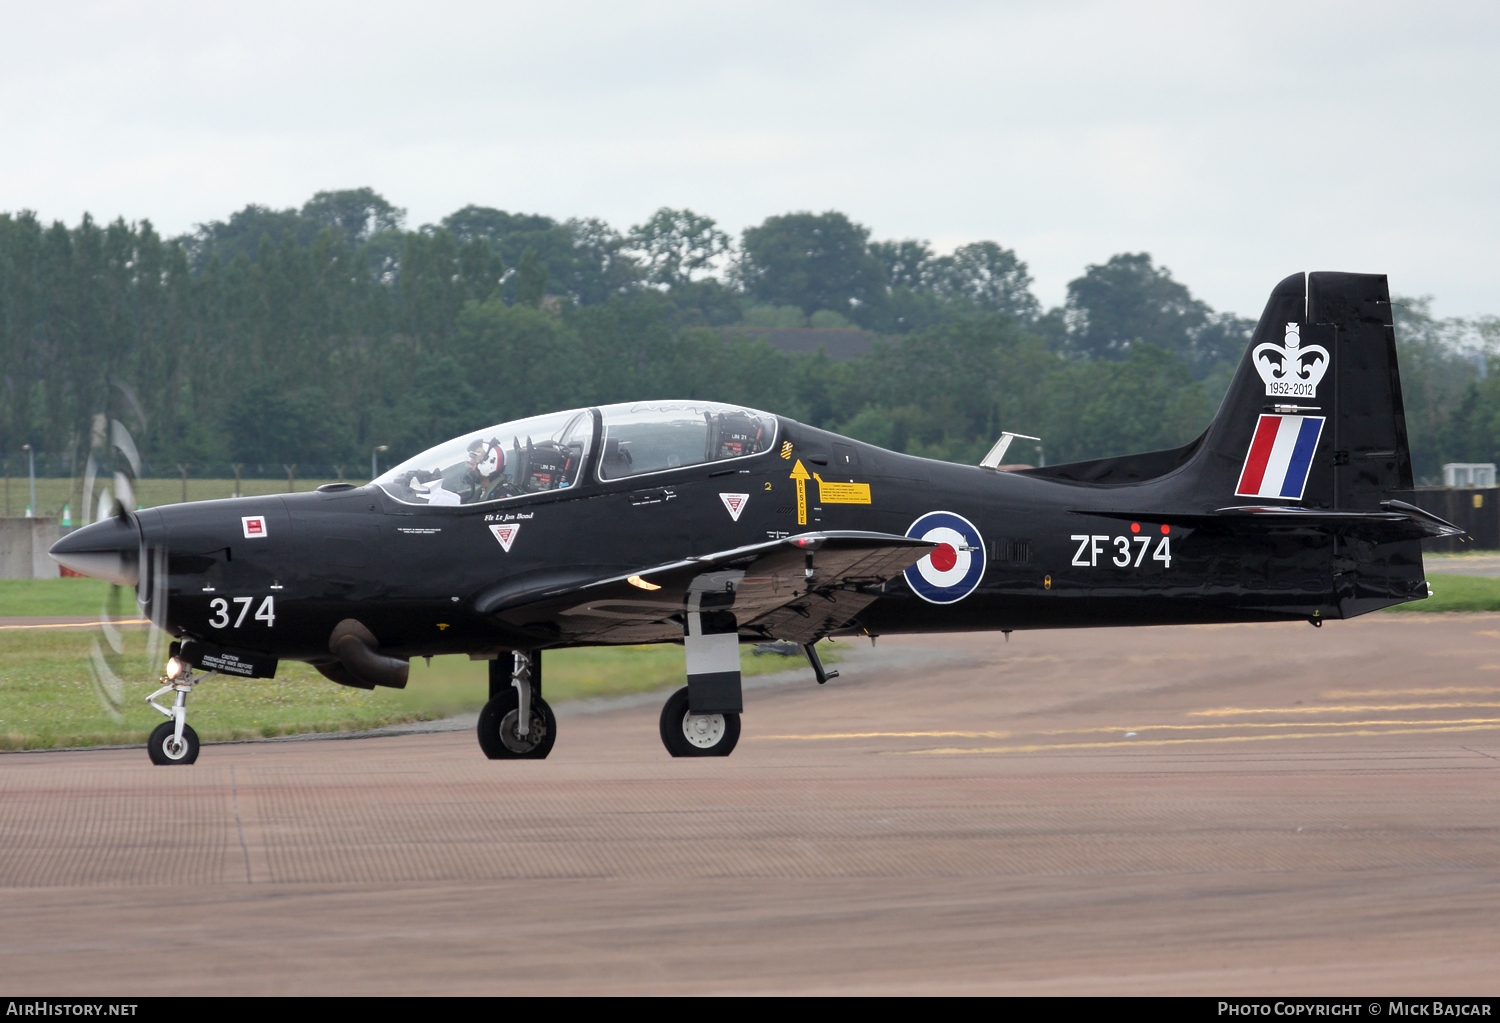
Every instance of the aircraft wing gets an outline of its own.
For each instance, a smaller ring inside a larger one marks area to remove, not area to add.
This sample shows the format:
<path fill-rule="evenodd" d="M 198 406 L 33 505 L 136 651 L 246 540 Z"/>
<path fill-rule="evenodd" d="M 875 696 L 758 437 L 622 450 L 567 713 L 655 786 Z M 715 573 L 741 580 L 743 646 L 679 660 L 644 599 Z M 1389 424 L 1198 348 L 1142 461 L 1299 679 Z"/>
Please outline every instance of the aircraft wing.
<path fill-rule="evenodd" d="M 475 610 L 496 617 L 501 623 L 546 642 L 648 643 L 681 639 L 689 593 L 699 593 L 702 611 L 732 612 L 742 633 L 747 630 L 775 639 L 807 644 L 849 624 L 878 594 L 878 587 L 901 573 L 937 546 L 930 542 L 891 534 L 851 531 L 826 531 L 799 535 L 595 579 L 564 578 L 527 584 L 524 589 L 493 589 L 479 596 Z"/>

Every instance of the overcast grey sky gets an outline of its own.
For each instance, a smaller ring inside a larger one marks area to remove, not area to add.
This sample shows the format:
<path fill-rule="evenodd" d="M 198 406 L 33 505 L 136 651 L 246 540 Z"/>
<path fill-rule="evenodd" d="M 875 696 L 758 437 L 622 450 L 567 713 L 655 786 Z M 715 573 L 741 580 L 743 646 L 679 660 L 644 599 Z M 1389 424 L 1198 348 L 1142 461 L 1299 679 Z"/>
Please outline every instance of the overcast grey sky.
<path fill-rule="evenodd" d="M 1435 295 L 1440 315 L 1498 313 L 1500 5 L 1492 3 L 820 3 L 387 3 L 4 3 L 5 59 L 0 64 L 0 210 L 34 209 L 45 218 L 148 218 L 170 235 L 252 203 L 297 207 L 316 190 L 370 185 L 410 212 L 410 225 L 433 221 L 467 203 L 560 216 L 601 216 L 623 230 L 665 204 L 711 215 L 732 232 L 787 210 L 842 210 L 883 238 L 925 237 L 941 248 L 988 237 L 1029 261 L 1044 303 L 1060 303 L 1068 280 L 1116 252 L 1147 250 L 1214 307 L 1256 316 L 1274 282 L 1306 268 L 1386 272 L 1398 293 Z"/>

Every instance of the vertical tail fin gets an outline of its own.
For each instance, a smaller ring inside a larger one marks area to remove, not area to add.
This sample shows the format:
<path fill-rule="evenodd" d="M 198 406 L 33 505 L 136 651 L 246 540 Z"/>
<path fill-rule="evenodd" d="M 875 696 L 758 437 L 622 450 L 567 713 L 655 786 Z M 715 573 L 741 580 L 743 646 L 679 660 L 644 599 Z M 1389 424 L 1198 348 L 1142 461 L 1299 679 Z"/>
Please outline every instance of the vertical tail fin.
<path fill-rule="evenodd" d="M 1378 510 L 1381 501 L 1412 488 L 1412 475 L 1386 276 L 1325 272 L 1290 276 L 1275 287 L 1218 412 L 1193 460 L 1200 465 L 1193 490 L 1204 497 L 1227 503 L 1266 503 L 1341 510 Z"/>
<path fill-rule="evenodd" d="M 1356 511 L 1377 511 L 1381 502 L 1412 489 L 1412 474 L 1386 276 L 1340 273 L 1298 273 L 1283 280 L 1273 290 L 1217 414 L 1203 435 L 1181 448 L 1022 470 L 1020 474 L 1097 485 L 1159 484 L 1158 498 L 1206 512 L 1233 505 L 1261 505 Z"/>
<path fill-rule="evenodd" d="M 1023 471 L 1028 474 L 1092 485 L 1149 487 L 1154 506 L 1199 520 L 1216 518 L 1278 537 L 1304 602 L 1295 613 L 1314 615 L 1329 604 L 1319 592 L 1324 577 L 1338 616 L 1347 617 L 1425 596 L 1420 537 L 1448 535 L 1458 528 L 1401 502 L 1413 483 L 1387 280 L 1383 275 L 1312 273 L 1289 276 L 1275 287 L 1215 418 L 1202 436 L 1182 448 Z M 1266 599 L 1247 591 L 1233 597 L 1243 607 L 1267 608 Z"/>

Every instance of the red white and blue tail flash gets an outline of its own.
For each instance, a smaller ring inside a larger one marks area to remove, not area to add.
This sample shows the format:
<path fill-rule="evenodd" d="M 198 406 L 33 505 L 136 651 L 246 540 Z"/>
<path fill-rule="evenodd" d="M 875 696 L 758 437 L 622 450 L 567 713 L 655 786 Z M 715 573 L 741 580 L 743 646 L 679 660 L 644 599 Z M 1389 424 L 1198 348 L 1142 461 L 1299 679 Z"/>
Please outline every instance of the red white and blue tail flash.
<path fill-rule="evenodd" d="M 1261 415 L 1235 492 L 1237 496 L 1278 498 L 1301 500 L 1325 418 L 1290 415 Z"/>

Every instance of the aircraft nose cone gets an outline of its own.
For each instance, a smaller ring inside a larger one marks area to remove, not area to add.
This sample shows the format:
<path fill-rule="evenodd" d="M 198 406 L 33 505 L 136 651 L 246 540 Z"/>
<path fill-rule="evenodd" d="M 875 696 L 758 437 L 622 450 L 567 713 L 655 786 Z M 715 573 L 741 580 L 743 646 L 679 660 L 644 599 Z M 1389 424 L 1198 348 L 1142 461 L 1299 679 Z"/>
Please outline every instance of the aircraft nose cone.
<path fill-rule="evenodd" d="M 49 556 L 63 567 L 87 576 L 124 586 L 136 586 L 139 579 L 139 555 L 140 537 L 134 520 L 111 516 L 105 519 L 73 531 L 63 537 L 49 549 Z"/>

